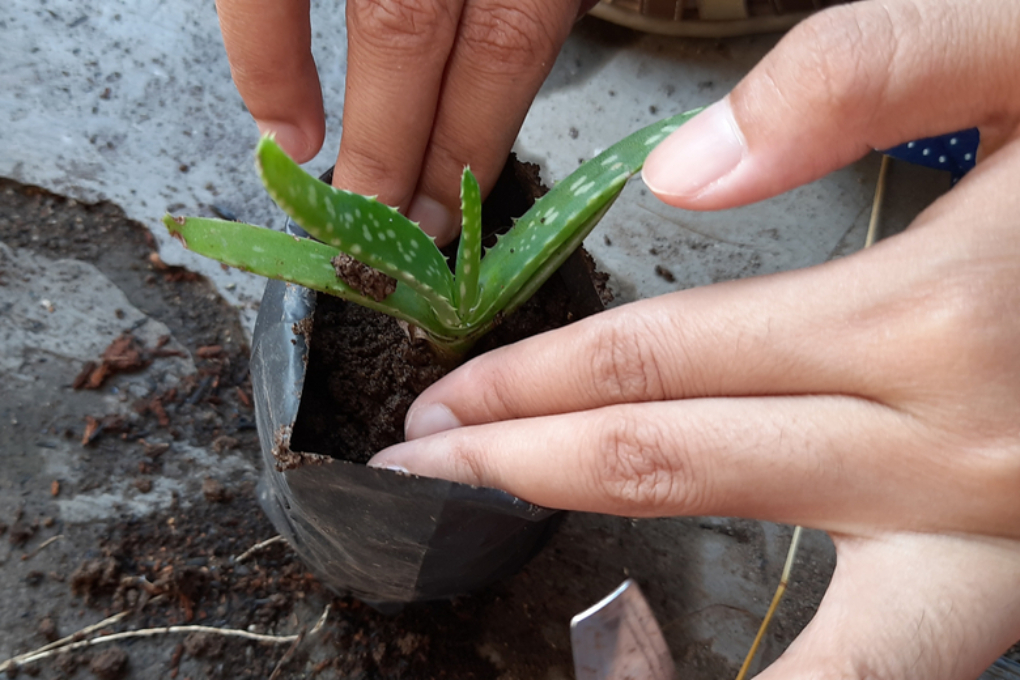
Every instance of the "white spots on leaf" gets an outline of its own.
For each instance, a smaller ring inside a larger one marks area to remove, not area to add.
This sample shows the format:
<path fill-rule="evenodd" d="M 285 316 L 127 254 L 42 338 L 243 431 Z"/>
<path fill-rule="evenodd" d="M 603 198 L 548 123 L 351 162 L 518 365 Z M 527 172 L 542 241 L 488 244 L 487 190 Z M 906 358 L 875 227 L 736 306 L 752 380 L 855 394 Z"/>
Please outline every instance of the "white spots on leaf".
<path fill-rule="evenodd" d="M 395 231 L 391 228 L 392 229 L 387 229 L 385 233 L 386 233 L 389 238 L 394 239 L 395 239 L 397 235 Z"/>
<path fill-rule="evenodd" d="M 579 177 L 568 187 L 571 192 L 576 192 L 578 188 L 588 181 L 588 177 L 584 175 Z"/>
<path fill-rule="evenodd" d="M 362 248 L 360 244 L 355 243 L 350 246 L 350 253 L 353 257 L 362 253 Z"/>
<path fill-rule="evenodd" d="M 265 253 L 266 251 L 263 247 L 255 245 L 251 246 L 253 252 L 260 253 Z"/>
<path fill-rule="evenodd" d="M 316 186 L 312 185 L 308 187 L 308 202 L 313 205 L 316 203 L 317 197 Z"/>
<path fill-rule="evenodd" d="M 363 225 L 362 232 L 363 237 L 365 241 L 369 242 L 373 242 L 373 236 L 371 230 L 366 226 L 368 225 Z"/>
<path fill-rule="evenodd" d="M 669 132 L 662 131 L 649 137 L 644 143 L 645 146 L 651 146 L 656 144 L 667 136 Z"/>
<path fill-rule="evenodd" d="M 592 180 L 581 186 L 575 191 L 578 196 L 582 196 L 590 192 L 594 188 L 596 183 Z"/>
<path fill-rule="evenodd" d="M 403 259 L 408 263 L 412 263 L 413 259 L 412 255 L 408 253 L 404 253 L 403 255 Z"/>
<path fill-rule="evenodd" d="M 470 274 L 472 270 L 472 266 L 469 262 L 463 266 L 463 273 L 466 275 L 470 275 Z"/>

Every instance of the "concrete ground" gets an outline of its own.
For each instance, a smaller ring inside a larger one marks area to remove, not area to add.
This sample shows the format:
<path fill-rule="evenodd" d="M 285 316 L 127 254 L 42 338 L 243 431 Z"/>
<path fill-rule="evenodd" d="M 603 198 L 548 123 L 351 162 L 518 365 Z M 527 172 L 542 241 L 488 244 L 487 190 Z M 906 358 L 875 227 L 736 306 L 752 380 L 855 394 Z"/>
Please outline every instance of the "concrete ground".
<path fill-rule="evenodd" d="M 685 678 L 718 678 L 739 666 L 778 579 L 790 531 L 784 526 L 709 518 L 642 521 L 579 515 L 571 517 L 546 551 L 520 575 L 477 596 L 388 619 L 303 579 L 300 565 L 279 544 L 249 567 L 234 558 L 273 533 L 251 501 L 258 461 L 245 375 L 246 349 L 263 283 L 182 251 L 158 223 L 164 211 L 209 215 L 227 210 L 243 220 L 278 227 L 283 222 L 261 190 L 250 161 L 257 133 L 230 81 L 212 2 L 151 0 L 8 0 L 0 11 L 0 358 L 0 574 L 0 661 L 44 644 L 56 628 L 63 636 L 127 606 L 134 612 L 118 629 L 188 622 L 287 636 L 311 625 L 328 602 L 333 607 L 324 629 L 302 641 L 280 669 L 285 678 L 320 672 L 338 677 L 569 677 L 568 618 L 601 598 L 630 574 L 645 587 Z M 864 241 L 879 160 L 872 156 L 811 185 L 751 207 L 715 214 L 690 214 L 664 207 L 633 181 L 587 245 L 611 279 L 620 302 L 698 285 L 816 264 L 857 250 Z M 643 123 L 717 100 L 776 43 L 776 36 L 701 41 L 654 38 L 590 19 L 580 22 L 526 122 L 517 147 L 523 159 L 540 162 L 549 181 L 565 176 L 581 161 Z M 178 634 L 125 643 L 128 676 L 266 677 L 290 647 L 237 643 L 217 655 Z M 315 51 L 329 114 L 326 146 L 309 167 L 321 172 L 335 156 L 342 116 L 346 40 L 342 4 L 314 4 Z M 762 657 L 774 659 L 809 618 L 830 576 L 834 554 L 825 536 L 809 531 L 788 599 Z M 889 230 L 901 228 L 947 186 L 944 177 L 896 164 L 884 221 Z M 97 389 L 74 389 L 96 375 L 85 370 L 126 330 L 137 344 L 118 348 L 132 369 L 100 381 Z M 39 662 L 44 677 L 104 675 L 95 654 Z"/>

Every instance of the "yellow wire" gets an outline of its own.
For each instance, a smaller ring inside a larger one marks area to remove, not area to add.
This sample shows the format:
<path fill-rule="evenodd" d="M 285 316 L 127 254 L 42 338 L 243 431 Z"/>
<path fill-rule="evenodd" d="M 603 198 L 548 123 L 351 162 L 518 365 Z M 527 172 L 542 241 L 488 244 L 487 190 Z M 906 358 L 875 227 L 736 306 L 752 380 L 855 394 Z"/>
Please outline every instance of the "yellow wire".
<path fill-rule="evenodd" d="M 802 531 L 802 526 L 795 526 L 780 582 L 775 592 L 769 607 L 750 649 L 735 680 L 744 680 L 755 657 L 761 642 L 766 632 L 776 610 L 785 593 L 796 554 Z"/>
<path fill-rule="evenodd" d="M 886 182 L 886 177 L 890 160 L 890 156 L 883 156 L 874 197 L 870 221 L 868 230 L 864 246 L 866 248 L 872 246 L 877 239 L 879 230 L 878 227 L 881 210 L 881 205 L 884 197 Z"/>
<path fill-rule="evenodd" d="M 802 530 L 801 526 L 796 526 L 790 544 L 780 582 L 775 592 L 769 607 L 748 653 L 735 680 L 745 680 L 748 672 L 776 610 L 786 591 L 793 563 L 795 559 Z M 890 156 L 883 156 L 881 164 L 867 233 L 864 248 L 871 247 L 877 239 L 879 231 L 879 223 L 882 203 L 884 198 L 887 174 L 890 161 Z"/>

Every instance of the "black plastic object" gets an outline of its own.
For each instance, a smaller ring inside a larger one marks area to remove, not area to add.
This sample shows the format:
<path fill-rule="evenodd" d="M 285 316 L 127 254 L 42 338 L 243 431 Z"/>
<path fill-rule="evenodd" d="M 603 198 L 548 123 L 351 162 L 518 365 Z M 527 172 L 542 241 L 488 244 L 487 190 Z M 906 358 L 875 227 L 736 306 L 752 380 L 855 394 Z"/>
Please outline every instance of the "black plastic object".
<path fill-rule="evenodd" d="M 529 504 L 503 491 L 395 473 L 308 452 L 289 451 L 290 437 L 299 407 L 304 382 L 307 354 L 306 338 L 295 326 L 314 314 L 316 292 L 279 281 L 268 282 L 254 331 L 251 368 L 257 423 L 264 464 L 258 499 L 269 518 L 309 567 L 328 587 L 377 605 L 446 598 L 475 590 L 517 571 L 537 552 L 553 527 L 557 512 Z M 558 272 L 570 290 L 578 319 L 603 308 L 580 254 L 576 252 Z M 299 466 L 281 472 L 278 454 L 299 458 Z M 291 234 L 306 235 L 290 221 L 285 229 Z"/>

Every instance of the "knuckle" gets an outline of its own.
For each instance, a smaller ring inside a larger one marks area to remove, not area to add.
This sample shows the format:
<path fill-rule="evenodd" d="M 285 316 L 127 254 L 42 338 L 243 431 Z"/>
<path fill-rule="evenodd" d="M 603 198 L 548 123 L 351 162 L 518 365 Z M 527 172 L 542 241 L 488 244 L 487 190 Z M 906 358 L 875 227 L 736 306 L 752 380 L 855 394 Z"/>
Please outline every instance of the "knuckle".
<path fill-rule="evenodd" d="M 487 479 L 485 472 L 485 467 L 479 455 L 479 450 L 459 437 L 447 436 L 444 446 L 450 467 L 451 477 L 462 483 L 478 485 L 484 485 Z"/>
<path fill-rule="evenodd" d="M 464 384 L 471 385 L 474 393 L 480 395 L 479 408 L 482 414 L 481 420 L 485 421 L 519 418 L 527 413 L 526 405 L 520 400 L 529 392 L 521 387 L 530 384 L 526 376 L 522 375 L 516 362 L 501 360 L 495 357 L 485 356 L 482 360 L 469 363 L 462 370 Z"/>
<path fill-rule="evenodd" d="M 614 403 L 655 400 L 666 398 L 666 381 L 663 367 L 659 359 L 661 343 L 657 341 L 654 329 L 648 324 L 633 315 L 626 327 L 615 323 L 599 324 L 599 328 L 592 328 L 590 360 L 591 389 L 595 392 L 595 397 Z"/>
<path fill-rule="evenodd" d="M 838 6 L 811 16 L 796 26 L 790 33 L 787 45 L 794 46 L 795 60 L 777 59 L 770 63 L 777 69 L 796 69 L 785 77 L 779 77 L 782 86 L 796 89 L 795 93 L 805 98 L 812 107 L 823 107 L 828 111 L 836 111 L 850 118 L 864 118 L 871 115 L 876 99 L 888 86 L 891 66 L 897 46 L 897 34 L 887 14 L 879 8 L 870 7 L 863 9 L 852 6 Z"/>
<path fill-rule="evenodd" d="M 654 423 L 634 417 L 625 410 L 603 419 L 594 448 L 596 464 L 592 469 L 591 484 L 597 494 L 608 502 L 608 507 L 627 514 L 656 515 L 677 507 L 696 507 L 698 494 L 691 483 L 690 471 L 676 452 L 675 443 L 666 441 L 662 430 Z"/>
<path fill-rule="evenodd" d="M 338 169 L 339 175 L 335 180 L 342 188 L 360 193 L 377 195 L 379 201 L 391 206 L 399 208 L 405 206 L 410 199 L 413 188 L 411 180 L 402 182 L 407 188 L 395 188 L 402 178 L 379 152 L 378 148 L 363 147 L 358 143 L 351 142 L 346 136 L 341 143 Z"/>
<path fill-rule="evenodd" d="M 558 50 L 560 39 L 557 31 L 552 30 L 532 3 L 499 3 L 472 11 L 462 27 L 462 36 L 466 45 L 478 59 L 478 66 L 483 67 L 487 64 L 505 71 L 508 67 L 527 68 L 543 62 Z"/>
<path fill-rule="evenodd" d="M 393 51 L 413 49 L 428 49 L 435 44 L 435 35 L 450 32 L 456 25 L 457 17 L 452 15 L 447 3 L 436 0 L 356 0 L 348 3 L 347 14 L 348 23 L 357 31 L 361 39 L 368 41 L 375 47 Z"/>

